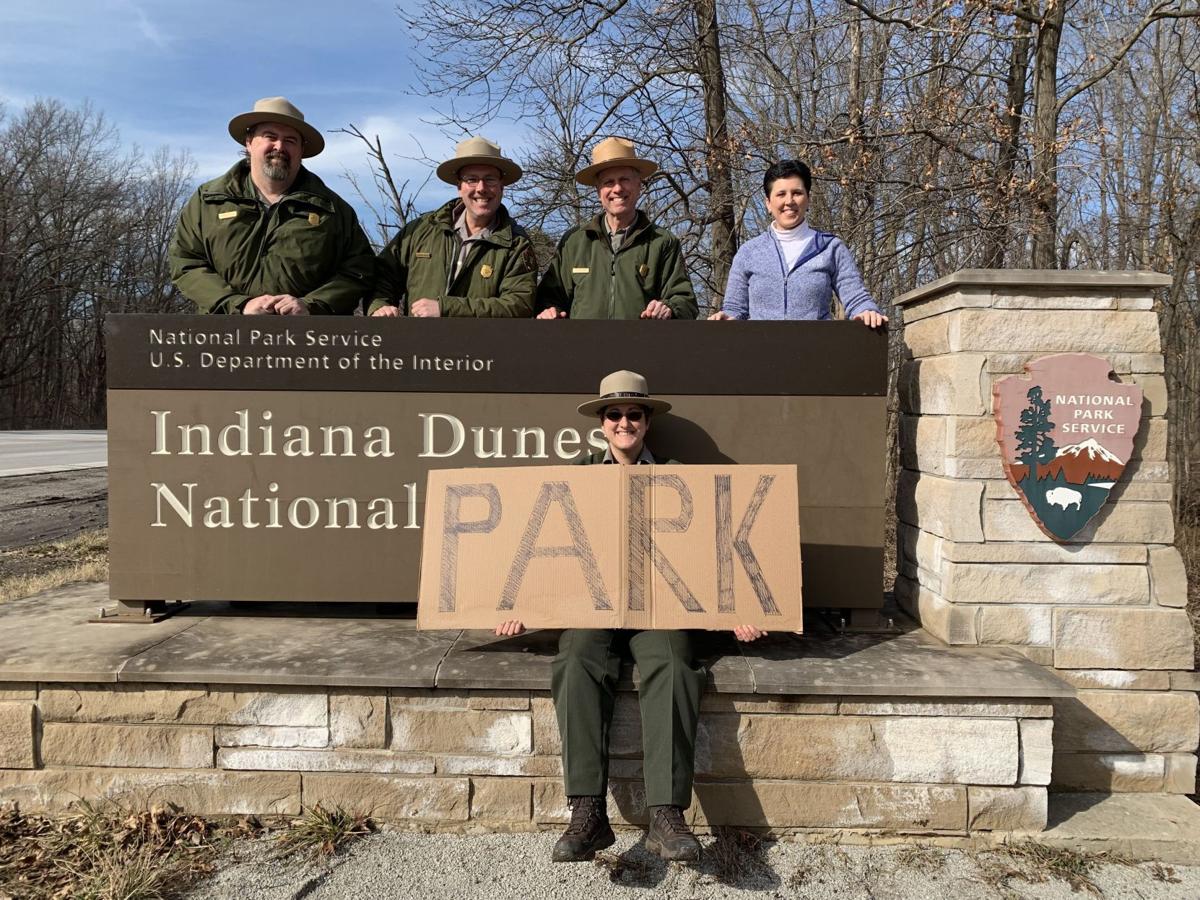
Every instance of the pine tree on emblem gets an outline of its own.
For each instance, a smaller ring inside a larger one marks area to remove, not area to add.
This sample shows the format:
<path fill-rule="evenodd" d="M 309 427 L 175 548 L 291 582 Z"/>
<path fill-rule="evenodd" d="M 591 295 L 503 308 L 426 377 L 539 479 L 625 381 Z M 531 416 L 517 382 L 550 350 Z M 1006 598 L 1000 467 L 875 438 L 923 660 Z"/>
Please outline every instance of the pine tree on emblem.
<path fill-rule="evenodd" d="M 1026 393 L 1030 405 L 1020 412 L 1021 427 L 1013 434 L 1017 439 L 1018 461 L 1029 467 L 1029 474 L 1036 479 L 1039 475 L 1037 467 L 1051 462 L 1057 456 L 1057 448 L 1050 433 L 1055 426 L 1049 417 L 1051 413 L 1051 404 L 1049 400 L 1043 399 L 1041 386 L 1034 386 Z"/>

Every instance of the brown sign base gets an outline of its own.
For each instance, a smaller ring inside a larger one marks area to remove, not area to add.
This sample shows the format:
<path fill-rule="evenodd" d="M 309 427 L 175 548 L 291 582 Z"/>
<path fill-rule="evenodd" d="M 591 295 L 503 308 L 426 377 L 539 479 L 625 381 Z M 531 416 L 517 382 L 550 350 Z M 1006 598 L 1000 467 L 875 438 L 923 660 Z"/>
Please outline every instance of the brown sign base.
<path fill-rule="evenodd" d="M 98 616 L 88 619 L 88 623 L 113 624 L 154 624 L 169 618 L 190 606 L 190 602 L 140 601 L 127 601 L 117 600 L 115 606 L 110 608 L 100 607 Z"/>

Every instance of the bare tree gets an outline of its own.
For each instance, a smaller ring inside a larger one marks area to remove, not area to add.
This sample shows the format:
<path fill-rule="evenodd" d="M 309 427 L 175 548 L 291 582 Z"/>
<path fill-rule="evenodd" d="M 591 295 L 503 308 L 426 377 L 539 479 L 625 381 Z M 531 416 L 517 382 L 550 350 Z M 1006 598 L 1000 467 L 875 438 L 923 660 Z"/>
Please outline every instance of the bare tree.
<path fill-rule="evenodd" d="M 105 361 L 102 323 L 107 312 L 176 311 L 181 305 L 169 279 L 166 250 L 178 210 L 191 187 L 192 167 L 188 156 L 170 156 L 163 150 L 146 159 L 136 152 L 122 153 L 116 132 L 87 104 L 73 110 L 50 100 L 34 102 L 12 117 L 0 119 L 0 407 L 0 427 L 54 427 L 102 424 L 104 416 Z"/>

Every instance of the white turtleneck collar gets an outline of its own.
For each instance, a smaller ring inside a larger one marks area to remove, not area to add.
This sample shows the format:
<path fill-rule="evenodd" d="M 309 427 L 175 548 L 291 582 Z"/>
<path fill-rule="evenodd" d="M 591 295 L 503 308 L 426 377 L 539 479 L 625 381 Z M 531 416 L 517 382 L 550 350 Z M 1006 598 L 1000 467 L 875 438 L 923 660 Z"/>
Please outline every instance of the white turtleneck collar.
<path fill-rule="evenodd" d="M 781 229 L 773 222 L 770 227 L 773 235 L 784 257 L 786 267 L 789 271 L 807 248 L 814 235 L 813 231 L 805 220 L 793 229 Z"/>

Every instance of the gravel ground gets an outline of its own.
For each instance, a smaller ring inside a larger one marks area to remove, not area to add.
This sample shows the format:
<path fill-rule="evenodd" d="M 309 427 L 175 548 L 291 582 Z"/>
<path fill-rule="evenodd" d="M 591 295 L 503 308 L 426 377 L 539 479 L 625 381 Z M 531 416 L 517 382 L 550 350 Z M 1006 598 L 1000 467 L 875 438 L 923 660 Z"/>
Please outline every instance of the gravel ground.
<path fill-rule="evenodd" d="M 1098 865 L 1086 875 L 1094 887 L 1053 878 L 1029 861 L 1018 861 L 1003 852 L 972 852 L 906 845 L 871 847 L 820 845 L 784 841 L 763 843 L 759 853 L 724 854 L 711 850 L 712 838 L 704 837 L 705 857 L 697 866 L 667 865 L 645 851 L 640 833 L 622 832 L 605 865 L 595 863 L 553 864 L 548 860 L 556 833 L 460 835 L 386 832 L 367 837 L 324 865 L 272 858 L 268 841 L 238 843 L 222 857 L 216 875 L 187 894 L 188 900 L 360 900 L 380 898 L 419 898 L 423 900 L 465 898 L 541 900 L 545 898 L 700 898 L 777 897 L 888 900 L 985 900 L 1031 898 L 1054 900 L 1092 896 L 1157 900 L 1193 900 L 1200 895 L 1200 868 L 1110 864 Z"/>
<path fill-rule="evenodd" d="M 0 548 L 17 547 L 43 541 L 54 540 L 107 524 L 107 468 L 94 468 L 33 475 L 4 477 L 0 482 Z"/>

